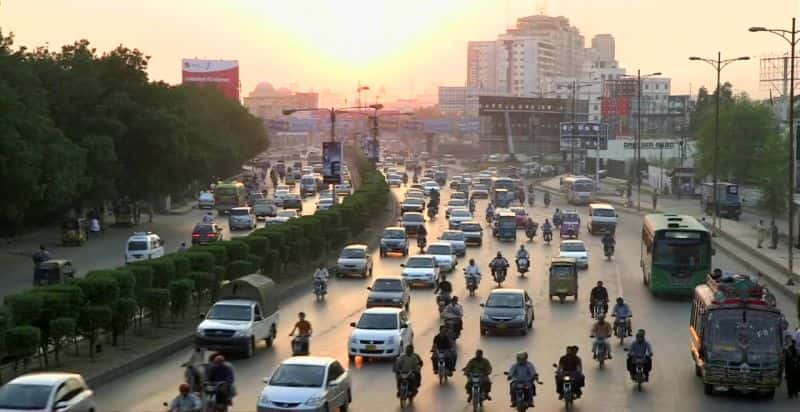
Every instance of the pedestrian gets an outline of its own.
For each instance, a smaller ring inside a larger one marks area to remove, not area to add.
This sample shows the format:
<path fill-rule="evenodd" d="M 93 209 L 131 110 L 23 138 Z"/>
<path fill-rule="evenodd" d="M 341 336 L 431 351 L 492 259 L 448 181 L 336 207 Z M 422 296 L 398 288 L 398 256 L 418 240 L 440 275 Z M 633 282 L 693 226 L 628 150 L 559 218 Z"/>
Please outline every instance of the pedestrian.
<path fill-rule="evenodd" d="M 98 218 L 96 217 L 92 217 L 90 221 L 90 228 L 89 226 L 90 233 L 96 237 L 97 236 L 101 233 L 101 225 Z"/>
<path fill-rule="evenodd" d="M 762 219 L 759 219 L 759 222 L 757 228 L 757 248 L 762 248 L 763 241 L 766 239 L 767 233 L 767 229 L 765 225 L 764 224 Z"/>
<path fill-rule="evenodd" d="M 771 244 L 770 248 L 772 249 L 776 249 L 779 241 L 779 232 L 774 220 L 775 219 L 772 219 L 770 225 L 769 230 L 771 238 Z"/>
<path fill-rule="evenodd" d="M 785 361 L 785 375 L 788 398 L 798 398 L 798 393 L 800 393 L 800 352 L 798 352 L 794 339 L 788 337 L 788 345 L 784 351 Z"/>
<path fill-rule="evenodd" d="M 652 193 L 652 208 L 653 210 L 657 210 L 657 206 L 658 196 L 657 192 L 654 190 Z"/>
<path fill-rule="evenodd" d="M 182 253 L 187 251 L 188 250 L 185 242 L 182 242 L 178 250 L 178 253 Z"/>
<path fill-rule="evenodd" d="M 147 209 L 148 217 L 148 221 L 149 223 L 153 223 L 154 208 L 153 208 L 152 204 L 148 204 Z"/>
<path fill-rule="evenodd" d="M 134 207 L 134 216 L 135 224 L 138 226 L 141 220 L 141 208 L 139 204 L 135 204 Z"/>
<path fill-rule="evenodd" d="M 46 249 L 44 245 L 40 245 L 39 251 L 33 254 L 33 262 L 35 266 L 39 266 L 43 262 L 52 259 L 51 253 Z"/>

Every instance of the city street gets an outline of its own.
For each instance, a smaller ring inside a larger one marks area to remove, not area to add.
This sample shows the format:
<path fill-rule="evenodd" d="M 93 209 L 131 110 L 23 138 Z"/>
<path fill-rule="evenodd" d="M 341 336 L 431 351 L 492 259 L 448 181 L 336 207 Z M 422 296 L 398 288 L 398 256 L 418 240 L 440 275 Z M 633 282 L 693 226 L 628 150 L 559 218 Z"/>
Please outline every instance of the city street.
<path fill-rule="evenodd" d="M 562 303 L 548 301 L 547 267 L 550 258 L 557 255 L 558 235 L 549 247 L 538 237 L 530 244 L 520 230 L 515 243 L 499 243 L 492 239 L 490 230 L 485 230 L 483 247 L 469 247 L 466 258 L 461 258 L 451 279 L 465 309 L 464 329 L 457 343 L 459 358 L 457 366 L 459 371 L 479 347 L 493 364 L 493 401 L 483 404 L 486 411 L 508 410 L 508 388 L 503 373 L 513 361 L 518 351 L 526 350 L 537 368 L 544 385 L 537 388 L 536 410 L 564 410 L 555 393 L 552 364 L 562 355 L 567 345 L 579 345 L 587 382 L 583 397 L 574 404 L 577 411 L 688 411 L 706 410 L 749 411 L 758 408 L 767 411 L 795 411 L 796 403 L 786 401 L 785 389 L 781 387 L 772 401 L 754 400 L 740 396 L 704 395 L 701 383 L 695 376 L 689 349 L 688 327 L 690 303 L 687 299 L 654 298 L 642 285 L 639 261 L 641 217 L 620 212 L 616 254 L 611 261 L 604 260 L 600 239 L 583 231 L 580 235 L 590 249 L 590 269 L 579 272 L 580 300 Z M 291 355 L 289 333 L 299 311 L 305 311 L 314 328 L 311 344 L 311 354 L 335 357 L 346 364 L 349 323 L 356 320 L 364 308 L 370 279 L 335 279 L 330 284 L 326 302 L 316 302 L 310 291 L 286 298 L 282 304 L 279 334 L 275 346 L 268 349 L 261 344 L 253 359 L 234 359 L 238 392 L 233 411 L 253 411 L 263 385 L 262 378 L 270 375 L 279 362 Z M 636 391 L 625 370 L 625 353 L 617 342 L 612 343 L 614 358 L 601 371 L 591 357 L 589 331 L 592 323 L 588 311 L 588 293 L 598 280 L 605 281 L 612 299 L 622 295 L 633 309 L 633 329 L 644 328 L 655 352 L 653 372 L 642 393 Z M 514 252 L 523 242 L 532 254 L 531 272 L 524 278 L 518 277 L 513 262 L 504 287 L 526 289 L 534 300 L 535 320 L 532 331 L 526 336 L 480 336 L 478 326 L 482 302 L 494 287 L 487 265 L 499 249 L 511 262 Z M 160 411 L 162 402 L 173 399 L 184 373 L 179 365 L 187 359 L 191 347 L 162 361 L 96 388 L 99 411 Z M 425 362 L 420 393 L 408 411 L 459 411 L 467 409 L 463 375 L 457 373 L 446 385 L 440 386 L 431 371 L 428 351 L 439 324 L 434 297 L 431 288 L 412 291 L 410 314 L 416 350 Z M 349 367 L 353 382 L 351 409 L 356 411 L 399 410 L 390 362 L 364 362 L 359 370 L 352 362 Z M 476 259 L 484 276 L 475 297 L 468 298 L 461 270 L 471 257 Z M 374 276 L 399 276 L 403 257 L 379 258 L 376 251 Z M 528 209 L 536 221 L 541 222 L 565 203 L 556 195 L 549 209 L 544 208 L 539 193 L 537 206 Z M 446 227 L 447 222 L 443 212 L 429 224 L 429 243 Z M 730 256 L 717 252 L 713 264 L 727 270 L 741 270 Z M 794 305 L 781 294 L 776 294 L 783 313 L 794 313 Z M 476 219 L 485 225 L 484 212 L 487 201 L 478 201 Z M 449 188 L 442 192 L 443 203 L 449 197 Z M 586 207 L 581 207 L 582 221 L 586 222 Z M 403 189 L 392 189 L 400 199 Z"/>

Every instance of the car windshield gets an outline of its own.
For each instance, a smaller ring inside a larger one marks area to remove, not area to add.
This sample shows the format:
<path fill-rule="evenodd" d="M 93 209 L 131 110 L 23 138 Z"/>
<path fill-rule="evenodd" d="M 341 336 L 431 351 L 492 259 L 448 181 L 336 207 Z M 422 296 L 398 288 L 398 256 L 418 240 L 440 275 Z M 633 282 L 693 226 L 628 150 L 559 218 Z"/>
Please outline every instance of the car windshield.
<path fill-rule="evenodd" d="M 515 308 L 522 307 L 523 303 L 523 299 L 521 294 L 499 293 L 495 293 L 490 295 L 485 306 L 495 308 Z"/>
<path fill-rule="evenodd" d="M 568 222 L 578 222 L 580 219 L 577 213 L 566 213 L 564 214 L 563 215 L 563 221 Z"/>
<path fill-rule="evenodd" d="M 410 214 L 406 213 L 408 214 L 403 215 L 403 221 L 410 222 L 423 222 L 424 220 L 425 219 L 421 216 L 423 215 Z"/>
<path fill-rule="evenodd" d="M 435 268 L 434 260 L 431 258 L 412 257 L 406 262 L 405 267 L 410 268 Z"/>
<path fill-rule="evenodd" d="M 236 195 L 237 192 L 235 188 L 228 187 L 225 187 L 221 188 L 216 188 L 215 193 L 216 195 L 225 196 L 232 196 Z"/>
<path fill-rule="evenodd" d="M 615 211 L 612 209 L 596 209 L 592 211 L 593 216 L 598 217 L 615 217 Z"/>
<path fill-rule="evenodd" d="M 427 253 L 433 255 L 451 255 L 452 253 L 451 247 L 450 247 L 446 245 L 430 245 L 427 250 Z"/>
<path fill-rule="evenodd" d="M 488 191 L 487 186 L 486 186 L 482 184 L 479 184 L 475 185 L 473 190 L 476 191 Z"/>
<path fill-rule="evenodd" d="M 285 211 L 281 211 L 277 212 L 276 216 L 279 217 L 284 217 L 291 218 L 296 217 L 296 212 L 294 211 L 289 211 L 283 210 Z"/>
<path fill-rule="evenodd" d="M 390 291 L 402 291 L 403 289 L 402 284 L 400 280 L 392 279 L 383 279 L 379 280 L 376 280 L 373 285 L 372 288 L 373 291 L 383 292 Z"/>
<path fill-rule="evenodd" d="M 52 389 L 50 386 L 29 384 L 17 384 L 11 383 L 0 388 L 0 409 L 9 410 L 31 410 L 46 409 Z"/>
<path fill-rule="evenodd" d="M 340 257 L 342 258 L 349 259 L 355 259 L 364 258 L 365 256 L 365 251 L 361 249 L 343 249 L 343 250 Z"/>
<path fill-rule="evenodd" d="M 401 239 L 405 238 L 405 231 L 401 230 L 386 230 L 383 235 L 383 238 L 390 239 Z"/>
<path fill-rule="evenodd" d="M 357 324 L 357 328 L 362 329 L 384 330 L 391 329 L 398 329 L 397 316 L 393 313 L 363 313 Z"/>
<path fill-rule="evenodd" d="M 194 230 L 194 233 L 207 233 L 214 232 L 214 230 L 213 226 L 209 225 L 197 225 Z"/>
<path fill-rule="evenodd" d="M 442 240 L 446 240 L 455 241 L 463 240 L 463 232 L 453 232 L 447 231 L 449 232 L 444 232 L 442 236 L 441 235 Z"/>
<path fill-rule="evenodd" d="M 418 205 L 422 205 L 424 202 L 425 201 L 419 198 L 407 198 L 405 201 L 405 203 L 409 204 Z"/>
<path fill-rule="evenodd" d="M 323 383 L 325 374 L 325 367 L 317 365 L 306 365 L 282 364 L 276 371 L 270 380 L 269 386 L 296 387 L 321 387 Z"/>
<path fill-rule="evenodd" d="M 249 214 L 249 210 L 245 209 L 231 209 L 230 211 L 230 215 L 233 216 L 246 216 Z"/>
<path fill-rule="evenodd" d="M 470 215 L 469 211 L 461 210 L 456 210 L 452 212 L 451 211 L 451 216 L 454 217 L 470 217 Z"/>
<path fill-rule="evenodd" d="M 448 206 L 459 206 L 457 207 L 464 206 L 465 204 L 465 202 L 463 200 L 459 199 L 448 200 Z"/>
<path fill-rule="evenodd" d="M 733 352 L 739 359 L 742 346 L 746 346 L 750 352 L 779 354 L 781 350 L 781 330 L 779 314 L 775 313 L 750 310 L 734 309 L 720 309 L 710 311 L 704 341 L 708 342 L 710 352 Z"/>
<path fill-rule="evenodd" d="M 476 224 L 467 224 L 461 223 L 460 227 L 463 231 L 467 231 L 471 232 L 480 231 L 480 225 Z"/>
<path fill-rule="evenodd" d="M 129 241 L 128 244 L 128 250 L 131 251 L 143 251 L 147 250 L 148 245 L 148 241 L 138 240 L 136 241 Z"/>
<path fill-rule="evenodd" d="M 583 243 L 575 242 L 565 242 L 560 245 L 560 250 L 563 252 L 582 252 L 586 251 L 585 245 Z"/>
<path fill-rule="evenodd" d="M 243 321 L 247 321 L 251 319 L 251 308 L 248 306 L 217 304 L 215 304 L 207 314 L 206 318 L 212 320 L 224 320 Z"/>

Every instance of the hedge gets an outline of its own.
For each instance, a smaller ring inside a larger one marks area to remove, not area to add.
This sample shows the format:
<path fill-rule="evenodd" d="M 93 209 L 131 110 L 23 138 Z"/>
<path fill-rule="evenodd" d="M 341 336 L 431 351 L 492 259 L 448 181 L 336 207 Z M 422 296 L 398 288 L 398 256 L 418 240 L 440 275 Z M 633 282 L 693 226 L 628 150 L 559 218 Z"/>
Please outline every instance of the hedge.
<path fill-rule="evenodd" d="M 188 278 L 192 270 L 191 265 L 189 258 L 182 254 L 178 253 L 174 253 L 167 256 L 173 261 L 175 266 L 177 278 Z"/>
<path fill-rule="evenodd" d="M 41 337 L 40 330 L 32 326 L 18 326 L 7 330 L 4 337 L 9 355 L 16 359 L 27 359 L 35 355 L 40 345 Z"/>
<path fill-rule="evenodd" d="M 233 280 L 247 275 L 255 272 L 254 265 L 250 261 L 246 260 L 235 260 L 228 263 L 227 268 L 227 280 Z"/>
<path fill-rule="evenodd" d="M 190 260 L 191 270 L 194 271 L 213 271 L 215 263 L 214 255 L 209 252 L 201 251 L 190 251 L 184 254 Z"/>
<path fill-rule="evenodd" d="M 132 273 L 135 279 L 135 287 L 137 296 L 142 289 L 151 288 L 153 283 L 153 269 L 151 266 L 142 264 L 135 264 L 133 265 L 129 265 L 128 268 Z"/>
<path fill-rule="evenodd" d="M 150 260 L 144 263 L 150 265 L 153 269 L 154 274 L 153 281 L 153 286 L 159 288 L 165 288 L 170 282 L 176 278 L 176 269 L 174 261 L 168 257 L 162 257 L 156 259 Z"/>
<path fill-rule="evenodd" d="M 263 259 L 266 255 L 269 249 L 270 243 L 268 238 L 264 236 L 255 236 L 251 235 L 251 236 L 240 237 L 235 240 L 247 244 L 249 248 L 249 253 Z"/>
<path fill-rule="evenodd" d="M 235 240 L 231 240 L 227 241 L 218 242 L 227 250 L 229 261 L 242 260 L 246 258 L 249 253 L 250 249 L 246 243 Z"/>
<path fill-rule="evenodd" d="M 190 279 L 179 279 L 170 283 L 169 288 L 168 286 L 170 301 L 170 312 L 173 318 L 179 316 L 184 317 L 186 309 L 188 308 L 191 301 L 192 292 L 195 288 L 194 281 Z"/>
<path fill-rule="evenodd" d="M 111 305 L 119 298 L 119 286 L 115 279 L 108 277 L 96 277 L 88 278 L 74 279 L 71 283 L 79 287 L 82 291 L 86 304 L 91 305 Z"/>
<path fill-rule="evenodd" d="M 227 249 L 221 245 L 215 244 L 213 245 L 197 246 L 191 249 L 192 252 L 205 252 L 209 253 L 213 255 L 215 264 L 224 265 L 229 261 Z M 196 270 L 194 267 L 192 270 Z"/>

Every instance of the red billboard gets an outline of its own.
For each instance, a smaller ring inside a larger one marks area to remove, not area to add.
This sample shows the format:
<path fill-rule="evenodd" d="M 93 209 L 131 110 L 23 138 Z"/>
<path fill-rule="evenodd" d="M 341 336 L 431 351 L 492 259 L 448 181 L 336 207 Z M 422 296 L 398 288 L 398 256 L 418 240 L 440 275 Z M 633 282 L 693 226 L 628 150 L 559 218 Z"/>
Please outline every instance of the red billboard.
<path fill-rule="evenodd" d="M 234 60 L 216 60 L 182 59 L 182 84 L 191 83 L 209 85 L 216 87 L 228 98 L 238 101 L 240 100 L 240 93 L 239 68 L 238 61 Z"/>

